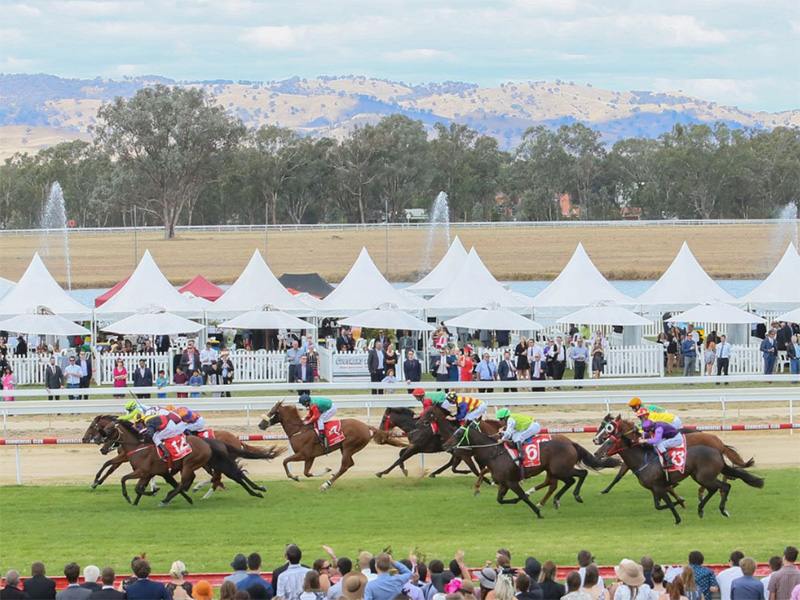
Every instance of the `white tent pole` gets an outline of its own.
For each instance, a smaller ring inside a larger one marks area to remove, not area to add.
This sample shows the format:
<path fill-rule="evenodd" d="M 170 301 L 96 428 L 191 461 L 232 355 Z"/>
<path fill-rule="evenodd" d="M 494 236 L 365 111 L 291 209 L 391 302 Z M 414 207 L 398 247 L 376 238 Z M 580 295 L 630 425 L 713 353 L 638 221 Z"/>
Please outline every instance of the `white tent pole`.
<path fill-rule="evenodd" d="M 95 310 L 92 308 L 91 337 L 92 340 L 91 349 L 93 359 L 92 362 L 94 369 L 93 377 L 97 385 L 101 385 L 101 379 L 100 356 L 96 351 L 98 343 L 98 331 Z"/>

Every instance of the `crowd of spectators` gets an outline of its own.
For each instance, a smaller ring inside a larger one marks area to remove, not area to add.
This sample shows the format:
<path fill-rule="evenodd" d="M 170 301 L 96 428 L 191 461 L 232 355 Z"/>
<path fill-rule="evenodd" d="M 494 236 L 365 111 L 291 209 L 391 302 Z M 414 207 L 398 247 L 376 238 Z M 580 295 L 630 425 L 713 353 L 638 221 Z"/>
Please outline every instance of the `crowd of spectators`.
<path fill-rule="evenodd" d="M 46 577 L 44 563 L 33 562 L 30 577 L 21 583 L 18 570 L 7 571 L 0 600 L 22 599 L 39 600 L 188 600 L 340 600 L 665 600 L 800 600 L 800 570 L 796 565 L 798 550 L 790 545 L 769 560 L 771 573 L 760 580 L 754 577 L 756 561 L 737 550 L 730 554 L 729 567 L 716 574 L 704 564 L 705 557 L 698 551 L 690 551 L 686 565 L 660 565 L 647 555 L 637 562 L 624 558 L 614 569 L 615 577 L 604 582 L 591 551 L 581 550 L 577 555 L 578 568 L 569 572 L 562 584 L 557 579 L 557 565 L 549 559 L 542 564 L 536 557 L 526 557 L 523 567 L 513 568 L 511 552 L 502 548 L 473 575 L 466 563 L 463 551 L 459 551 L 448 565 L 436 558 L 427 563 L 412 553 L 398 561 L 385 551 L 376 555 L 363 551 L 356 558 L 338 557 L 330 546 L 322 546 L 326 556 L 304 564 L 302 551 L 297 545 L 289 544 L 284 548 L 284 562 L 269 574 L 262 572 L 262 558 L 257 552 L 236 555 L 230 564 L 232 571 L 217 589 L 206 579 L 190 584 L 185 563 L 176 560 L 169 569 L 169 580 L 166 584 L 150 579 L 151 567 L 144 554 L 134 557 L 131 563 L 132 576 L 119 578 L 112 567 L 99 568 L 91 564 L 83 569 L 84 582 L 80 582 L 80 567 L 74 562 L 66 565 L 63 570 L 68 586 L 58 593 L 55 581 Z"/>

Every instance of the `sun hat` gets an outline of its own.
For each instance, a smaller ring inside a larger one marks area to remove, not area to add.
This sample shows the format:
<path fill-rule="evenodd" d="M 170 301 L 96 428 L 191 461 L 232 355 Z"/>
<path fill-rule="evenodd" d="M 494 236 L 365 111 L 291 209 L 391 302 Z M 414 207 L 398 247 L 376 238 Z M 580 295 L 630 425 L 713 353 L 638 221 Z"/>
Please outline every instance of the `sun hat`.
<path fill-rule="evenodd" d="M 230 564 L 230 566 L 235 570 L 247 570 L 247 559 L 242 553 L 238 553 Z"/>
<path fill-rule="evenodd" d="M 342 595 L 349 600 L 361 600 L 364 596 L 364 592 L 368 581 L 366 575 L 360 572 L 352 571 L 345 575 L 342 581 Z"/>
<path fill-rule="evenodd" d="M 618 566 L 614 567 L 617 578 L 625 584 L 632 586 L 639 586 L 643 584 L 645 580 L 641 566 L 632 560 L 628 559 L 623 559 Z"/>
<path fill-rule="evenodd" d="M 495 589 L 497 575 L 493 568 L 486 567 L 477 573 L 478 580 L 481 586 L 487 589 Z"/>
<path fill-rule="evenodd" d="M 196 600 L 212 600 L 214 596 L 214 587 L 206 580 L 200 580 L 193 586 L 192 593 L 192 597 Z"/>

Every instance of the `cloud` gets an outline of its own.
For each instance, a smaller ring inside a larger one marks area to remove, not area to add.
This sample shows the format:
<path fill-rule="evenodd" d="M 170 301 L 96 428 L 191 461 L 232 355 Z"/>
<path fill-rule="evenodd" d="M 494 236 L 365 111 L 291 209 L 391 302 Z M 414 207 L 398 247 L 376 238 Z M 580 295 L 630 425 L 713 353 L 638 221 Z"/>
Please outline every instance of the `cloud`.
<path fill-rule="evenodd" d="M 409 49 L 384 53 L 383 56 L 387 59 L 393 61 L 408 61 L 431 60 L 448 60 L 453 58 L 453 54 L 450 52 L 425 48 L 419 48 L 417 49 Z"/>
<path fill-rule="evenodd" d="M 767 79 L 737 79 L 709 78 L 681 79 L 657 78 L 652 81 L 651 88 L 655 91 L 665 92 L 669 91 L 676 92 L 682 92 L 689 95 L 708 100 L 712 100 L 728 104 L 751 104 L 758 98 L 759 92 L 763 87 L 774 85 L 775 82 Z"/>
<path fill-rule="evenodd" d="M 150 72 L 148 66 L 141 64 L 133 64 L 130 63 L 126 64 L 119 64 L 114 68 L 114 72 L 116 75 L 127 76 L 135 76 L 144 74 Z"/>
<path fill-rule="evenodd" d="M 6 71 L 17 72 L 34 68 L 36 63 L 34 59 L 14 57 L 15 56 L 4 56 L 0 62 L 0 70 Z"/>
<path fill-rule="evenodd" d="M 789 22 L 790 28 L 793 33 L 797 35 L 800 35 L 800 20 L 795 20 L 797 21 L 791 21 Z"/>
<path fill-rule="evenodd" d="M 262 26 L 260 27 L 250 28 L 239 36 L 240 41 L 261 49 L 290 49 L 299 45 L 302 36 L 299 31 L 288 26 Z"/>
<path fill-rule="evenodd" d="M 42 11 L 38 8 L 29 4 L 19 3 L 17 4 L 13 4 L 3 7 L 3 11 L 4 19 L 21 18 L 34 18 L 42 16 Z"/>

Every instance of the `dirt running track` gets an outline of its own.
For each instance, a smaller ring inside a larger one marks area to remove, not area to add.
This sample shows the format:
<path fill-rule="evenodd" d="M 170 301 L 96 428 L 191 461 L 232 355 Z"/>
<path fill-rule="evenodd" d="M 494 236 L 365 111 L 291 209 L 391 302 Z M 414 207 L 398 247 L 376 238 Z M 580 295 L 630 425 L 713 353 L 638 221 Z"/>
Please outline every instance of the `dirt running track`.
<path fill-rule="evenodd" d="M 52 446 L 21 446 L 20 450 L 23 484 L 90 484 L 96 471 L 104 461 L 96 446 L 72 445 Z M 727 432 L 723 437 L 725 442 L 736 447 L 744 458 L 755 457 L 757 467 L 791 467 L 800 465 L 800 431 L 758 431 L 754 432 Z M 88 417 L 53 417 L 51 422 L 40 417 L 28 418 L 19 417 L 9 421 L 8 431 L 3 437 L 80 437 L 90 421 Z M 359 477 L 369 476 L 391 464 L 397 455 L 399 449 L 372 444 L 355 457 L 356 464 L 348 475 Z M 602 416 L 595 411 L 584 409 L 564 411 L 539 407 L 537 417 L 544 426 L 563 426 L 597 424 Z M 728 415 L 730 423 L 783 422 L 787 421 L 786 406 L 759 406 L 740 410 Z M 218 414 L 206 414 L 207 421 L 214 427 L 229 430 L 240 434 L 261 433 L 256 426 L 258 419 L 251 420 L 249 431 L 245 424 L 245 417 L 234 413 Z M 249 472 L 258 480 L 284 478 L 280 457 L 273 462 L 246 460 Z M 0 447 L 0 485 L 16 484 L 15 447 Z M 718 410 L 706 408 L 688 409 L 679 411 L 686 423 L 722 423 L 721 415 Z M 324 467 L 337 468 L 341 454 L 337 453 L 315 462 L 315 471 L 320 472 Z M 447 458 L 444 454 L 425 456 L 425 468 L 432 470 L 446 463 Z M 588 448 L 592 449 L 591 435 L 577 434 L 570 437 Z M 411 473 L 416 475 L 421 472 L 420 458 L 413 458 L 407 465 Z M 302 463 L 294 463 L 293 472 L 302 475 Z M 285 445 L 285 441 L 270 442 L 254 442 L 254 445 L 278 444 Z M 109 479 L 109 483 L 119 481 L 116 473 Z M 267 433 L 280 433 L 279 428 L 271 428 Z M 401 471 L 397 470 L 390 475 L 402 477 Z M 373 425 L 377 425 L 377 416 L 372 414 Z M 128 467 L 122 467 L 119 476 L 127 471 Z M 366 415 L 355 415 L 365 419 Z"/>

